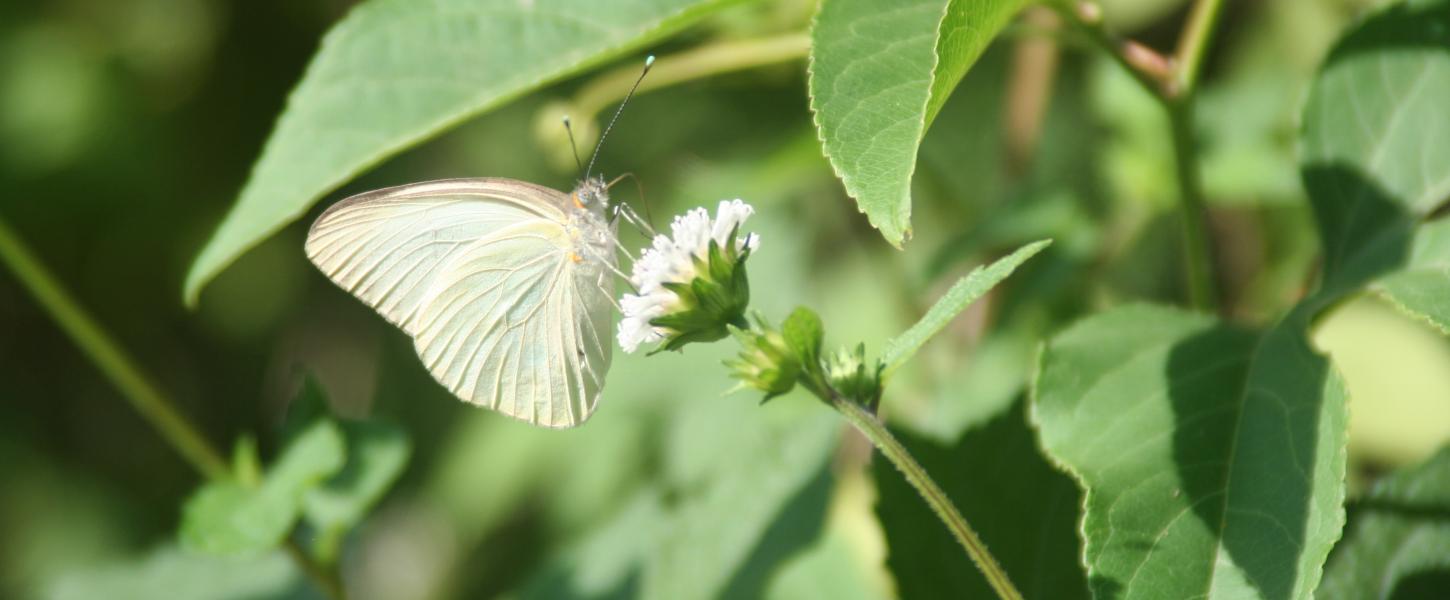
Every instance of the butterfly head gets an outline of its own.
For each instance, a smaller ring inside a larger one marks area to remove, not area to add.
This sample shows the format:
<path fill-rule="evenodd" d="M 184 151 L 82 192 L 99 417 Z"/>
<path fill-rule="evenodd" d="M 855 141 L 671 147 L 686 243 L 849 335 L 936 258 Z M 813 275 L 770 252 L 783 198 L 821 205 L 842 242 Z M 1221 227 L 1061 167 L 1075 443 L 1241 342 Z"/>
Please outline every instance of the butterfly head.
<path fill-rule="evenodd" d="M 601 176 L 593 176 L 580 181 L 571 195 L 572 200 L 577 208 L 599 210 L 606 208 L 608 203 L 608 185 Z"/>

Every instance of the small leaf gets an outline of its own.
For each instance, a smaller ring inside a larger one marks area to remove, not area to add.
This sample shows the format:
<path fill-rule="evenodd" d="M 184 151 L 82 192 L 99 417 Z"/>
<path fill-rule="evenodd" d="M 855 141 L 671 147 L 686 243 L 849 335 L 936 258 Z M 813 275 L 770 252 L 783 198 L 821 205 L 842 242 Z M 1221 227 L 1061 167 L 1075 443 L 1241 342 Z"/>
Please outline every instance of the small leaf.
<path fill-rule="evenodd" d="M 1034 387 L 1033 412 L 1045 451 L 1079 480 L 1087 491 L 1082 527 L 1089 580 L 1096 597 L 1309 598 L 1321 576 L 1322 565 L 1343 524 L 1347 398 L 1342 383 L 1324 358 L 1311 351 L 1303 332 L 1317 305 L 1305 304 L 1263 333 L 1232 328 L 1207 316 L 1151 306 L 1129 306 L 1094 316 L 1060 334 L 1043 350 Z"/>
<path fill-rule="evenodd" d="M 1087 580 L 1079 561 L 1081 545 L 1076 533 L 1081 494 L 1070 477 L 1055 470 L 1038 452 L 1033 432 L 1027 427 L 1022 402 L 1014 408 L 964 435 L 954 445 L 946 446 L 897 431 L 898 438 L 948 495 L 1026 597 L 1059 599 L 1088 598 Z M 872 461 L 879 497 L 876 508 L 887 543 L 887 563 L 903 599 L 930 598 L 989 598 L 995 595 L 979 571 L 967 566 L 960 546 L 918 494 L 888 461 Z"/>
<path fill-rule="evenodd" d="M 797 307 L 782 324 L 781 332 L 786 344 L 797 356 L 809 371 L 819 371 L 821 348 L 824 333 L 821 320 L 815 312 L 805 307 Z"/>
<path fill-rule="evenodd" d="M 324 484 L 309 491 L 303 500 L 306 519 L 319 531 L 319 538 L 334 543 L 344 534 L 359 523 L 402 473 L 411 453 L 411 445 L 406 432 L 390 424 L 373 421 L 344 421 L 339 424 L 346 442 L 347 454 L 345 467 Z M 327 551 L 321 555 L 326 558 L 335 557 L 335 548 L 318 548 Z"/>
<path fill-rule="evenodd" d="M 1011 274 L 1015 269 L 1049 245 L 1051 240 L 1041 240 L 1027 245 L 986 267 L 978 267 L 961 279 L 938 300 L 917 323 L 887 344 L 882 361 L 886 365 L 884 376 L 888 377 L 963 310 Z"/>
<path fill-rule="evenodd" d="M 232 482 L 221 482 L 206 484 L 184 504 L 180 535 L 183 545 L 189 549 L 215 555 L 232 555 L 257 553 L 276 547 L 290 530 L 296 519 L 298 510 L 298 499 L 276 494 L 270 494 Z"/>
<path fill-rule="evenodd" d="M 235 554 L 254 553 L 275 547 L 288 533 L 299 517 L 303 494 L 342 467 L 344 451 L 342 437 L 336 426 L 328 421 L 318 421 L 290 444 L 266 475 L 259 487 L 247 486 L 240 482 L 214 482 L 205 485 L 187 501 L 183 508 L 181 538 L 186 547 L 213 554 Z"/>
<path fill-rule="evenodd" d="M 454 126 L 464 120 L 552 82 L 630 52 L 674 32 L 729 4 L 731 0 L 540 0 L 536 2 L 478 2 L 474 0 L 373 0 L 359 4 L 329 31 L 287 103 L 235 205 L 190 268 L 184 288 L 185 302 L 194 305 L 202 288 L 237 257 L 304 214 L 321 197 L 386 158 Z"/>
<path fill-rule="evenodd" d="M 1396 266 L 1403 255 L 1409 227 L 1450 200 L 1450 112 L 1444 109 L 1450 92 L 1450 0 L 1431 0 L 1396 4 L 1363 21 L 1335 45 L 1312 86 L 1302 117 L 1301 170 L 1324 244 L 1326 281 L 1358 281 Z"/>
<path fill-rule="evenodd" d="M 990 42 L 1024 3 L 1020 0 L 828 0 L 821 3 L 812 32 L 810 79 L 811 104 L 824 150 L 847 191 L 888 242 L 899 247 L 910 234 L 911 186 L 919 142 L 954 87 Z"/>
<path fill-rule="evenodd" d="M 1374 598 L 1434 598 L 1443 596 L 1450 578 L 1450 513 L 1450 446 L 1421 465 L 1393 474 L 1377 484 L 1365 497 L 1351 505 L 1351 524 L 1330 560 L 1324 581 L 1315 596 L 1327 600 Z"/>

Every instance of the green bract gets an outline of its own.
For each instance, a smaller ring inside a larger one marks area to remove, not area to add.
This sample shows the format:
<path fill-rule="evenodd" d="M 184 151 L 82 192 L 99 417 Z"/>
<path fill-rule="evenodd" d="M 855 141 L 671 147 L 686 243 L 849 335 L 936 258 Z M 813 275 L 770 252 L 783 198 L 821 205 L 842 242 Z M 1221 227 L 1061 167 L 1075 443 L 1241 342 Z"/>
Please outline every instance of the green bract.
<path fill-rule="evenodd" d="M 662 286 L 679 296 L 678 309 L 650 321 L 651 325 L 668 330 L 664 341 L 654 352 L 677 350 L 692 342 L 710 342 L 722 339 L 728 335 L 730 326 L 747 327 L 744 313 L 749 304 L 750 295 L 745 263 L 751 252 L 748 247 L 741 247 L 735 242 L 738 229 L 731 232 L 723 247 L 712 239 L 706 258 L 694 257 L 694 278 L 687 282 L 662 282 Z"/>

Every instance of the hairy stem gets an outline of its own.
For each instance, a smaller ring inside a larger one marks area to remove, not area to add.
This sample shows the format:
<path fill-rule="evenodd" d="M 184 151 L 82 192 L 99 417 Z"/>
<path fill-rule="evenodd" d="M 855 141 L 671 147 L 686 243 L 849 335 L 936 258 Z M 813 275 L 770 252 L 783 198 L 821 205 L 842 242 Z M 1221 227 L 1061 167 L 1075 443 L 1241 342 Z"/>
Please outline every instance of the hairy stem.
<path fill-rule="evenodd" d="M 831 392 L 829 403 L 875 445 L 878 450 L 902 473 L 951 532 L 983 574 L 998 596 L 1005 600 L 1021 600 L 1022 596 L 1011 582 L 1008 576 L 951 501 L 925 470 L 890 433 L 882 422 L 861 405 Z"/>
<path fill-rule="evenodd" d="M 205 477 L 212 480 L 227 480 L 233 478 L 229 464 L 192 423 L 188 421 L 144 374 L 136 364 L 89 314 L 85 312 L 25 245 L 4 220 L 0 217 L 0 259 L 15 275 L 42 307 L 165 441 Z M 303 552 L 293 541 L 288 540 L 286 550 L 296 563 L 331 599 L 344 599 L 343 589 L 335 572 L 324 569 Z"/>

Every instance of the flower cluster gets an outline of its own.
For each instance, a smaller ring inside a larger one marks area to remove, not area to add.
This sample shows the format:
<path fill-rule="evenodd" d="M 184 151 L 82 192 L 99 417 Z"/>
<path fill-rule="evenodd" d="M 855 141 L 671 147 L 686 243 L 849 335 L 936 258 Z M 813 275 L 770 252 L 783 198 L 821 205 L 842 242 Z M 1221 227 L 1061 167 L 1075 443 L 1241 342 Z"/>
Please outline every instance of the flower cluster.
<path fill-rule="evenodd" d="M 633 352 L 642 344 L 661 342 L 660 350 L 673 350 L 691 342 L 715 341 L 727 336 L 729 324 L 745 328 L 744 311 L 750 301 L 744 263 L 760 241 L 754 234 L 738 237 L 739 228 L 754 210 L 740 200 L 720 202 L 713 221 L 705 209 L 697 208 L 675 218 L 671 226 L 671 235 L 658 235 L 634 264 L 630 280 L 636 292 L 623 295 L 620 303 L 623 314 L 617 336 L 620 346 L 627 352 Z"/>

